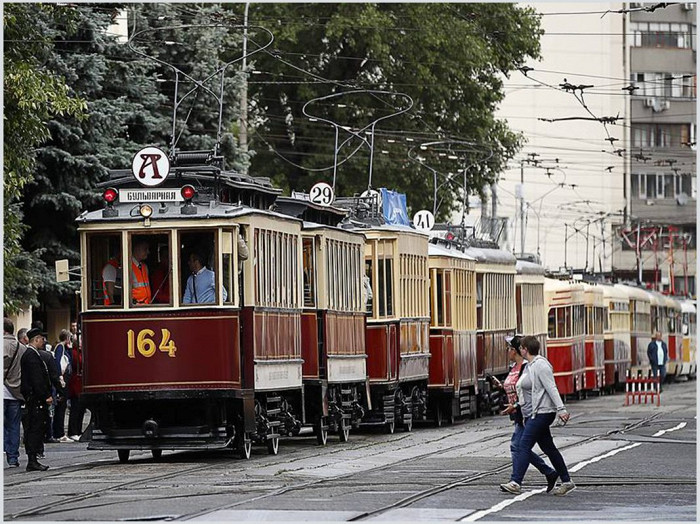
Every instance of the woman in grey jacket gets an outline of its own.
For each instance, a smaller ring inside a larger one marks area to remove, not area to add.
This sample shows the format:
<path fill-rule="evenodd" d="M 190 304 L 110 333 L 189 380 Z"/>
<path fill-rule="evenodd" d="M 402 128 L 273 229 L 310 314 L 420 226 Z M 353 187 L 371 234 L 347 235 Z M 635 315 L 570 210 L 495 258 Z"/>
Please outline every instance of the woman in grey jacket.
<path fill-rule="evenodd" d="M 510 482 L 500 485 L 502 490 L 517 494 L 521 492 L 521 485 L 529 464 L 530 453 L 536 442 L 541 450 L 547 455 L 558 474 L 562 482 L 553 492 L 557 495 L 564 495 L 576 487 L 571 480 L 564 460 L 554 443 L 550 430 L 550 426 L 558 416 L 566 424 L 570 416 L 563 403 L 555 383 L 552 366 L 545 358 L 539 355 L 540 343 L 535 337 L 527 336 L 521 342 L 523 357 L 527 359 L 529 373 L 516 385 L 520 388 L 531 389 L 531 399 L 532 411 L 525 424 L 514 463 Z"/>

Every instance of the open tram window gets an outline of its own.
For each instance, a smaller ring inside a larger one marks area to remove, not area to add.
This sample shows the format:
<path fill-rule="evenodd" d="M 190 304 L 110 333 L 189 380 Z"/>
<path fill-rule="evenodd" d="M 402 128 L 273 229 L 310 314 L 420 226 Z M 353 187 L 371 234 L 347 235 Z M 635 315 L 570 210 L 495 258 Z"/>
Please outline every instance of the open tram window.
<path fill-rule="evenodd" d="M 89 300 L 90 307 L 98 307 L 102 306 L 121 307 L 123 303 L 122 260 L 122 245 L 120 232 L 110 234 L 92 234 L 87 236 L 87 248 L 88 258 L 87 263 L 89 278 L 89 287 L 90 291 Z"/>
<path fill-rule="evenodd" d="M 223 284 L 221 277 L 218 273 L 218 251 L 217 230 L 209 229 L 187 232 L 181 232 L 179 239 L 181 304 L 186 305 L 208 304 L 212 305 L 219 304 L 219 290 L 223 296 L 224 303 L 229 300 L 229 292 Z M 229 269 L 229 274 L 233 270 Z"/>
<path fill-rule="evenodd" d="M 379 314 L 380 317 L 393 316 L 393 261 L 388 258 L 380 258 L 378 261 L 378 288 L 379 294 L 378 298 Z"/>
<path fill-rule="evenodd" d="M 237 232 L 226 229 L 222 231 L 221 241 L 222 240 L 221 248 L 222 256 L 222 284 L 224 300 L 224 305 L 235 305 L 235 301 L 236 293 L 234 284 L 237 280 L 238 261 L 234 255 L 234 243 L 238 243 Z"/>

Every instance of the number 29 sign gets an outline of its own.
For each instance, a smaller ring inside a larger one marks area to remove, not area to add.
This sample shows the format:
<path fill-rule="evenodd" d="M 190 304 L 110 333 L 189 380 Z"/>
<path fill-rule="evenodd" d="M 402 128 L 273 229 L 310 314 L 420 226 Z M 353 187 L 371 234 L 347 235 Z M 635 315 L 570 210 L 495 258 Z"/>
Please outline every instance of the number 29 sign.
<path fill-rule="evenodd" d="M 309 198 L 312 203 L 323 206 L 330 206 L 334 200 L 334 192 L 332 187 L 328 184 L 324 182 L 317 182 L 311 189 L 309 194 Z"/>

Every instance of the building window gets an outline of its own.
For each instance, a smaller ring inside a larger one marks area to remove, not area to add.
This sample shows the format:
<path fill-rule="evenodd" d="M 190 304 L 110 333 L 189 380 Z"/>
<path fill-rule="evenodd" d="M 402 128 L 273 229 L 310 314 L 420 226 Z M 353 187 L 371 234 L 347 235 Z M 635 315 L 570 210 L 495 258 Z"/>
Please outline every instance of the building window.
<path fill-rule="evenodd" d="M 689 144 L 694 133 L 691 124 L 633 124 L 632 129 L 632 143 L 633 147 L 648 148 L 667 148 L 678 147 Z"/>
<path fill-rule="evenodd" d="M 637 47 L 675 48 L 690 49 L 692 45 L 692 37 L 691 26 L 688 24 L 655 22 L 632 22 L 630 26 L 632 34 L 632 46 Z"/>

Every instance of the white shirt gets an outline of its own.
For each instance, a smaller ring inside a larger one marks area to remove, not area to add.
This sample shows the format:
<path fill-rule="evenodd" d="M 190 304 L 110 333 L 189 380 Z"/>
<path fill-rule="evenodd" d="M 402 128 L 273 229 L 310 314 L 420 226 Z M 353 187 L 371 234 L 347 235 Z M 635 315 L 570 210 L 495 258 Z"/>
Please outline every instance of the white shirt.
<path fill-rule="evenodd" d="M 656 341 L 657 347 L 657 362 L 659 366 L 663 365 L 665 364 L 665 360 L 662 342 L 658 340 Z"/>

